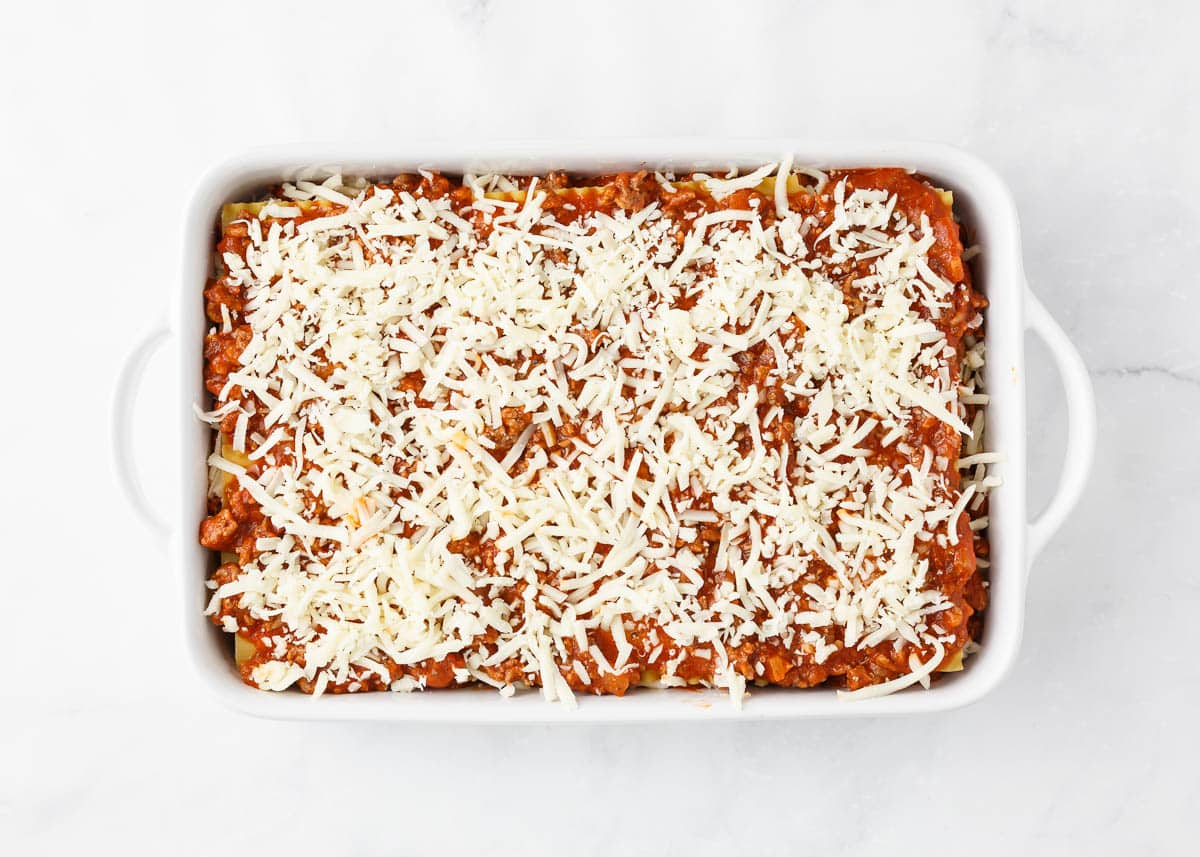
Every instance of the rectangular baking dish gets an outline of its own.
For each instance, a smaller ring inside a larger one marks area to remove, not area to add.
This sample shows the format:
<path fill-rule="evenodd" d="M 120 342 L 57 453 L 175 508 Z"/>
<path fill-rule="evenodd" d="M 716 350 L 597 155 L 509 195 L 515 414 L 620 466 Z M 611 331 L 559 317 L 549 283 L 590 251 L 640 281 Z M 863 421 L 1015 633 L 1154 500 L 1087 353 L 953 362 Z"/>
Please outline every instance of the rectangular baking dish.
<path fill-rule="evenodd" d="M 1017 212 L 1003 181 L 987 165 L 962 151 L 939 145 L 911 143 L 818 143 L 801 139 L 653 139 L 479 143 L 402 143 L 382 147 L 340 146 L 278 147 L 253 150 L 214 167 L 198 182 L 184 222 L 181 272 L 169 328 L 152 331 L 131 354 L 117 384 L 113 431 L 118 474 L 134 507 L 169 544 L 173 572 L 180 577 L 186 648 L 201 679 L 223 702 L 253 715 L 290 719 L 473 722 L 615 722 L 865 716 L 946 710 L 978 700 L 997 685 L 1017 654 L 1022 629 L 1027 572 L 1033 559 L 1082 493 L 1094 445 L 1094 407 L 1086 369 L 1072 344 L 1025 286 Z M 791 152 L 796 164 L 820 167 L 899 166 L 913 169 L 954 192 L 959 215 L 982 252 L 972 263 L 977 282 L 991 303 L 986 312 L 988 413 L 988 447 L 1004 454 L 993 472 L 1004 480 L 990 499 L 991 595 L 980 652 L 969 659 L 963 672 L 942 675 L 929 690 L 915 688 L 880 698 L 840 702 L 830 689 L 754 689 L 739 712 L 722 691 L 638 690 L 627 697 L 582 697 L 576 711 L 544 702 L 537 692 L 506 699 L 487 688 L 406 694 L 374 693 L 313 698 L 296 692 L 270 693 L 243 685 L 234 666 L 230 640 L 202 615 L 209 595 L 203 584 L 215 561 L 197 542 L 198 525 L 204 516 L 210 428 L 195 418 L 193 404 L 205 404 L 202 382 L 202 342 L 207 326 L 201 293 L 210 270 L 215 225 L 222 204 L 251 197 L 268 184 L 340 173 L 378 178 L 429 167 L 449 173 L 490 172 L 533 174 L 559 169 L 581 173 L 608 173 L 639 168 L 714 171 L 773 162 Z M 181 491 L 167 522 L 149 506 L 139 483 L 130 445 L 130 409 L 146 361 L 159 344 L 173 337 L 177 377 L 172 406 L 179 423 Z M 1070 412 L 1070 433 L 1060 486 L 1047 510 L 1032 524 L 1027 522 L 1025 475 L 1026 424 L 1023 337 L 1028 328 L 1046 340 L 1062 374 Z"/>

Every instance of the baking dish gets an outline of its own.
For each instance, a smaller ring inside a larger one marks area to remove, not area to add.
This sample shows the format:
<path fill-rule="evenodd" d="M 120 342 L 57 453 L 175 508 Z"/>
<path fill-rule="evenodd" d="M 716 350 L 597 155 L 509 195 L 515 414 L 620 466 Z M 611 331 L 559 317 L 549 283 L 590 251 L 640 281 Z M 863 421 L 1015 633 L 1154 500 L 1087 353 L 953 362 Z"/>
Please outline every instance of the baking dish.
<path fill-rule="evenodd" d="M 184 224 L 182 271 L 170 327 L 153 331 L 132 352 L 118 380 L 112 434 L 120 482 L 141 515 L 170 544 L 174 567 L 181 576 L 186 646 L 201 678 L 223 701 L 255 715 L 302 719 L 512 722 L 624 722 L 657 720 L 863 716 L 941 710 L 972 702 L 994 688 L 1014 659 L 1019 646 L 1028 566 L 1081 495 L 1094 444 L 1094 408 L 1086 369 L 1070 341 L 1024 285 L 1016 210 L 1004 184 L 985 164 L 958 150 L 930 144 L 817 143 L 782 138 L 711 141 L 657 139 L 596 142 L 508 142 L 467 147 L 446 143 L 406 144 L 376 150 L 352 147 L 288 147 L 255 150 L 212 169 L 196 186 Z M 880 698 L 842 702 L 829 690 L 760 689 L 739 712 L 720 691 L 641 690 L 627 698 L 583 698 L 577 711 L 549 705 L 533 692 L 506 699 L 484 689 L 399 695 L 383 693 L 320 697 L 259 691 L 240 682 L 226 638 L 202 616 L 207 594 L 203 584 L 214 558 L 196 542 L 197 527 L 204 514 L 209 428 L 194 418 L 193 404 L 203 402 L 201 342 L 207 327 L 199 294 L 209 271 L 214 223 L 221 206 L 278 181 L 325 177 L 333 172 L 378 177 L 427 167 L 449 172 L 543 173 L 554 168 L 583 173 L 608 173 L 641 167 L 708 170 L 757 166 L 792 153 L 796 163 L 818 166 L 900 166 L 914 169 L 955 192 L 961 216 L 984 251 L 974 264 L 976 279 L 987 298 L 989 446 L 1005 456 L 994 472 L 1004 480 L 990 499 L 991 599 L 980 650 L 962 672 L 944 676 L 928 691 L 912 690 Z M 140 486 L 129 443 L 130 409 L 145 362 L 158 346 L 173 336 L 178 380 L 172 406 L 180 425 L 180 495 L 166 522 L 151 509 Z M 1025 503 L 1025 431 L 1023 334 L 1027 327 L 1047 341 L 1062 374 L 1070 413 L 1070 433 L 1060 486 L 1046 511 L 1032 524 L 1027 523 Z"/>

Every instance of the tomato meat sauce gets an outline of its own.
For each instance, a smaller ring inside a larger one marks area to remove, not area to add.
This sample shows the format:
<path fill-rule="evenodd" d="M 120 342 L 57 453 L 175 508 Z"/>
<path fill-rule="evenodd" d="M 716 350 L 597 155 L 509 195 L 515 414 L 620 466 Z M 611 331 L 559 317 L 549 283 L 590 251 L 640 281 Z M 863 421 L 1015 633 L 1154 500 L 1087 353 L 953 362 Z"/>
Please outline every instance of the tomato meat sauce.
<path fill-rule="evenodd" d="M 492 193 L 495 198 L 521 201 L 531 186 L 546 192 L 542 211 L 564 225 L 597 213 L 637 212 L 654 203 L 677 226 L 672 237 L 682 244 L 696 216 L 724 210 L 753 212 L 764 229 L 776 219 L 774 196 L 759 189 L 742 189 L 717 199 L 696 176 L 682 176 L 667 184 L 652 172 L 640 171 L 588 178 L 558 173 L 521 181 L 519 189 Z M 959 377 L 964 339 L 985 301 L 972 287 L 959 226 L 941 193 L 920 177 L 895 168 L 832 171 L 824 193 L 806 185 L 788 194 L 788 207 L 811 218 L 817 235 L 830 223 L 833 207 L 828 188 L 844 180 L 847 194 L 857 188 L 882 190 L 895 199 L 895 209 L 936 237 L 927 257 L 935 273 L 956 286 L 950 308 L 933 321 L 959 356 L 948 367 L 955 382 Z M 800 688 L 829 684 L 854 690 L 911 672 L 911 656 L 929 657 L 929 647 L 896 646 L 891 639 L 873 646 L 843 646 L 819 663 L 798 636 L 790 648 L 777 640 L 741 642 L 726 653 L 731 667 L 751 684 Z M 618 645 L 605 628 L 589 630 L 586 649 L 567 639 L 568 655 L 586 671 L 587 682 L 572 668 L 561 673 L 574 692 L 622 695 L 638 685 L 655 683 L 667 662 L 676 661 L 675 674 L 696 687 L 713 681 L 716 662 L 710 644 L 680 645 L 652 620 L 640 620 L 625 630 L 634 655 L 617 671 Z M 938 614 L 938 626 L 956 642 L 947 648 L 947 662 L 976 635 L 988 595 L 976 558 L 988 554 L 984 533 L 972 531 L 966 513 L 957 521 L 957 544 L 922 543 L 921 549 L 929 567 L 929 581 L 954 605 Z M 199 527 L 200 544 L 223 555 L 212 579 L 215 586 L 233 581 L 258 554 L 258 541 L 280 535 L 250 494 L 228 478 L 209 497 L 209 513 Z M 209 393 L 223 401 L 241 397 L 241 389 L 228 383 L 253 332 L 245 320 L 245 294 L 223 274 L 209 281 L 204 293 L 207 318 L 214 324 L 204 343 L 204 384 Z M 914 409 L 905 438 L 908 455 L 884 445 L 878 428 L 859 444 L 875 462 L 900 470 L 931 449 L 937 470 L 956 488 L 962 440 L 956 430 L 920 409 Z M 790 395 L 771 377 L 775 356 L 765 342 L 736 355 L 737 371 L 728 399 L 757 386 L 760 414 L 779 408 L 778 423 L 762 439 L 767 448 L 784 446 L 810 402 Z M 289 640 L 289 630 L 279 618 L 258 618 L 232 597 L 221 600 L 211 620 L 239 636 L 239 670 L 248 684 L 257 665 L 280 657 L 279 639 Z M 381 691 L 405 676 L 430 689 L 461 685 L 466 663 L 461 655 L 400 665 L 380 654 L 375 657 L 388 674 L 356 669 L 342 681 L 329 681 L 323 692 Z M 455 211 L 484 236 L 492 227 L 493 211 L 474 206 L 475 192 L 444 175 L 402 175 L 375 187 L 404 191 L 419 199 L 450 199 Z M 698 525 L 695 537 L 674 546 L 702 557 L 703 602 L 731 572 L 717 572 L 720 526 Z M 516 407 L 503 409 L 500 422 L 485 429 L 500 460 L 528 427 L 531 415 Z M 483 575 L 495 575 L 496 544 L 474 533 L 449 546 Z M 529 441 L 531 448 L 567 450 L 583 427 L 567 418 L 548 432 L 536 432 Z M 244 256 L 251 239 L 247 219 L 225 224 L 216 247 L 219 257 Z M 542 679 L 515 657 L 485 670 L 496 683 L 538 686 Z M 852 318 L 862 305 L 854 284 L 869 269 L 868 263 L 825 271 L 842 289 Z M 337 213 L 338 205 L 317 200 L 292 221 L 299 223 Z M 218 425 L 223 448 L 229 449 L 238 415 L 230 413 Z M 268 433 L 261 404 L 248 418 L 247 432 Z M 304 646 L 286 643 L 282 658 L 304 666 Z M 502 595 L 514 608 L 521 603 L 524 583 L 516 581 Z M 317 498 L 311 496 L 310 520 L 331 523 Z M 611 331 L 580 330 L 589 344 Z M 423 383 L 419 373 L 401 382 L 418 391 Z M 262 462 L 241 461 L 252 476 L 261 472 Z M 485 650 L 497 637 L 492 630 L 476 642 Z M 814 560 L 808 580 L 820 580 L 822 563 Z M 287 435 L 276 447 L 285 458 L 292 439 Z M 696 499 L 688 489 L 674 492 L 676 499 Z M 314 682 L 301 678 L 299 688 L 312 692 Z M 731 228 L 750 229 L 746 221 Z M 689 309 L 686 297 L 676 305 Z"/>

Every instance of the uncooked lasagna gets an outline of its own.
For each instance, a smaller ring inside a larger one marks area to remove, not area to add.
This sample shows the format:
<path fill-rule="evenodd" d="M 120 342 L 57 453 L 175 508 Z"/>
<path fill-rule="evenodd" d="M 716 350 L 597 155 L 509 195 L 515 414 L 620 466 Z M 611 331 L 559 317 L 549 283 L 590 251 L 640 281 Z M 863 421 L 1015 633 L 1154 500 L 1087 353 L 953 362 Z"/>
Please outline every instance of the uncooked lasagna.
<path fill-rule="evenodd" d="M 506 697 L 529 688 L 571 705 L 579 694 L 624 694 L 636 687 L 724 687 L 737 705 L 754 687 L 834 687 L 851 698 L 892 692 L 962 667 L 986 605 L 986 467 L 994 454 L 983 451 L 982 297 L 973 289 L 950 193 L 903 169 L 807 170 L 783 163 L 713 174 L 642 171 L 602 176 L 403 175 L 376 183 L 339 176 L 269 188 L 258 200 L 224 207 L 206 300 L 205 385 L 213 400 L 199 415 L 214 427 L 208 516 L 200 525 L 199 542 L 216 553 L 208 613 L 235 641 L 231 653 L 245 682 L 265 690 L 333 693 L 490 685 Z"/>

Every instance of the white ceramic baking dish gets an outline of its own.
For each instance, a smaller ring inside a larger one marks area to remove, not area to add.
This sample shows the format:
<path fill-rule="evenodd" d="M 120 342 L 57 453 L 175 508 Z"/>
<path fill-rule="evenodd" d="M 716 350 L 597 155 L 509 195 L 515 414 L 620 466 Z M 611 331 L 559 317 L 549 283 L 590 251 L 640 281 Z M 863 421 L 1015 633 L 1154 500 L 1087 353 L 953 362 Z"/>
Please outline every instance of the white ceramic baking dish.
<path fill-rule="evenodd" d="M 1025 285 L 1017 213 L 1003 181 L 988 166 L 966 153 L 940 145 L 897 143 L 815 143 L 801 139 L 779 139 L 566 141 L 398 144 L 374 148 L 339 146 L 265 148 L 248 152 L 208 171 L 195 189 L 184 223 L 182 269 L 169 326 L 151 332 L 131 353 L 117 382 L 113 424 L 114 449 L 120 481 L 135 509 L 169 546 L 175 573 L 181 576 L 182 603 L 162 609 L 180 609 L 188 653 L 204 683 L 225 703 L 258 716 L 301 719 L 503 722 L 604 722 L 866 716 L 945 710 L 977 700 L 997 685 L 1019 651 L 1029 564 L 1069 513 L 1083 490 L 1094 447 L 1094 405 L 1087 371 L 1073 345 Z M 973 263 L 977 281 L 987 296 L 989 447 L 1002 452 L 1005 460 L 994 471 L 1004 479 L 990 500 L 991 598 L 979 653 L 958 673 L 941 676 L 929 690 L 915 688 L 882 698 L 843 702 L 830 690 L 755 689 L 739 712 L 721 691 L 639 690 L 627 697 L 582 698 L 576 711 L 544 702 L 536 691 L 506 699 L 487 689 L 400 694 L 378 693 L 311 698 L 296 692 L 268 693 L 243 685 L 233 664 L 231 641 L 202 615 L 208 596 L 204 584 L 215 558 L 197 543 L 198 526 L 204 515 L 210 429 L 194 417 L 193 403 L 204 403 L 201 343 L 207 327 L 201 295 L 210 266 L 215 226 L 222 203 L 251 197 L 268 184 L 300 178 L 322 178 L 333 172 L 379 178 L 427 167 L 449 172 L 542 173 L 551 169 L 600 173 L 641 167 L 714 170 L 776 161 L 787 151 L 797 164 L 842 167 L 895 165 L 914 169 L 954 192 L 961 216 L 984 251 Z M 130 444 L 131 407 L 146 361 L 161 344 L 173 338 L 177 377 L 171 405 L 179 422 L 181 493 L 168 515 L 150 506 L 139 482 Z M 1026 507 L 1026 420 L 1023 334 L 1028 328 L 1043 339 L 1055 357 L 1065 388 L 1071 423 L 1061 480 L 1050 506 L 1031 524 Z"/>

